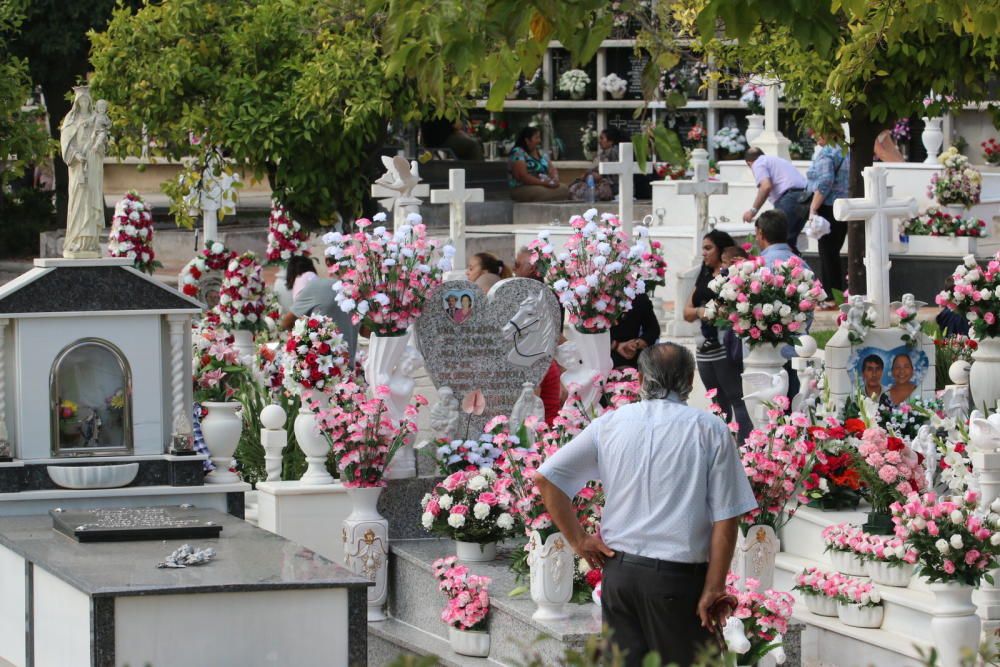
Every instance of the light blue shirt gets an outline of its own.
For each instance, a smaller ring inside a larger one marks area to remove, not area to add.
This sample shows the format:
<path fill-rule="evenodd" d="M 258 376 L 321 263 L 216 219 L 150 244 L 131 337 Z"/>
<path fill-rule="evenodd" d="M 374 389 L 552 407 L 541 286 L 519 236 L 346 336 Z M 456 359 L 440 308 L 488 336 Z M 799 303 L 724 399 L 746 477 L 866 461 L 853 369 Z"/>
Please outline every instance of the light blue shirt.
<path fill-rule="evenodd" d="M 790 161 L 770 155 L 761 155 L 750 165 L 758 187 L 764 179 L 769 179 L 772 186 L 767 199 L 773 204 L 789 189 L 805 189 L 807 182 L 805 178 Z"/>
<path fill-rule="evenodd" d="M 590 480 L 601 480 L 606 496 L 601 525 L 601 537 L 612 550 L 673 562 L 700 563 L 708 562 L 712 523 L 741 515 L 757 506 L 735 443 L 725 424 L 717 417 L 674 400 L 646 400 L 624 406 L 597 419 L 543 464 L 538 472 L 571 498 Z"/>
<path fill-rule="evenodd" d="M 778 263 L 787 261 L 796 254 L 787 243 L 783 243 L 772 244 L 761 250 L 760 255 L 768 265 L 772 266 Z M 782 356 L 788 360 L 796 356 L 793 346 L 787 345 L 781 349 Z M 813 313 L 809 312 L 805 324 L 804 333 L 808 333 L 814 318 Z M 748 354 L 748 347 L 744 344 L 744 355 Z M 803 258 L 802 262 L 805 268 L 810 268 Z"/>

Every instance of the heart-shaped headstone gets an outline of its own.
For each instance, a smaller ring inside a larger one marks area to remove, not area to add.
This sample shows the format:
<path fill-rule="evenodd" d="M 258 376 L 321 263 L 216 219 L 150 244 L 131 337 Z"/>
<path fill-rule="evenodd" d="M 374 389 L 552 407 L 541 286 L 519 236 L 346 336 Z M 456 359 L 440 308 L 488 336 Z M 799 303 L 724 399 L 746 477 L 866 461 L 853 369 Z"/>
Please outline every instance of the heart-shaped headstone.
<path fill-rule="evenodd" d="M 469 392 L 479 389 L 485 397 L 486 408 L 482 416 L 473 416 L 468 431 L 468 437 L 476 437 L 488 419 L 500 414 L 509 415 L 526 382 L 538 385 L 551 363 L 560 331 L 560 311 L 556 297 L 549 288 L 537 281 L 524 278 L 514 278 L 497 282 L 486 296 L 473 282 L 462 280 L 444 282 L 429 295 L 422 314 L 416 323 L 417 343 L 432 382 L 438 388 L 449 386 L 460 403 Z M 459 437 L 464 434 L 467 418 L 463 414 Z"/>

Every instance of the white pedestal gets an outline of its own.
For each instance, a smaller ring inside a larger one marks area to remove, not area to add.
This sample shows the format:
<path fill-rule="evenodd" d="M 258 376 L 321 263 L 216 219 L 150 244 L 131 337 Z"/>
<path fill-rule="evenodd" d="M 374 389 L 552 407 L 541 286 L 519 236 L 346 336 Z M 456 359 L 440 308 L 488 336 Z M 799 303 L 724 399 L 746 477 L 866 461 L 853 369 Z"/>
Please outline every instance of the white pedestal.
<path fill-rule="evenodd" d="M 343 520 L 351 513 L 351 504 L 345 488 L 339 483 L 328 485 L 303 485 L 298 481 L 276 481 L 258 483 L 258 524 L 260 528 L 272 532 L 309 548 L 339 565 L 343 564 L 343 542 L 341 528 Z"/>

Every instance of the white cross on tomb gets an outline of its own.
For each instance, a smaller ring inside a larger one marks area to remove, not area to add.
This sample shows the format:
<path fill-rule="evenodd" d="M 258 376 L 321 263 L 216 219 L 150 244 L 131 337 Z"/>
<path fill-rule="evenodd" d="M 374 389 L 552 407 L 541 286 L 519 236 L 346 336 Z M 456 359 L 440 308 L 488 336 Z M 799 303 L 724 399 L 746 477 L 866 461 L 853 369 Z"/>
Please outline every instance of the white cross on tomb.
<path fill-rule="evenodd" d="M 629 142 L 623 142 L 618 145 L 619 151 L 619 162 L 599 162 L 599 173 L 603 175 L 617 175 L 619 179 L 619 216 L 623 229 L 630 239 L 634 220 L 633 181 L 633 174 L 649 173 L 651 169 L 651 163 L 647 162 L 645 170 L 639 169 L 633 157 L 633 144 Z"/>
<path fill-rule="evenodd" d="M 692 262 L 696 265 L 700 265 L 702 239 L 708 231 L 709 223 L 709 197 L 713 195 L 724 195 L 728 193 L 728 183 L 721 181 L 709 181 L 709 170 L 708 153 L 705 149 L 697 148 L 692 151 L 692 164 L 694 168 L 694 181 L 680 181 L 677 185 L 677 193 L 683 195 L 690 195 L 696 198 L 696 220 L 694 232 Z"/>
<path fill-rule="evenodd" d="M 449 226 L 450 240 L 455 248 L 455 254 L 453 262 L 453 270 L 464 270 L 466 266 L 466 204 L 470 202 L 484 202 L 484 190 L 480 188 L 465 189 L 465 169 L 449 169 L 449 188 L 445 190 L 434 190 L 430 192 L 431 203 L 436 204 L 449 203 Z"/>

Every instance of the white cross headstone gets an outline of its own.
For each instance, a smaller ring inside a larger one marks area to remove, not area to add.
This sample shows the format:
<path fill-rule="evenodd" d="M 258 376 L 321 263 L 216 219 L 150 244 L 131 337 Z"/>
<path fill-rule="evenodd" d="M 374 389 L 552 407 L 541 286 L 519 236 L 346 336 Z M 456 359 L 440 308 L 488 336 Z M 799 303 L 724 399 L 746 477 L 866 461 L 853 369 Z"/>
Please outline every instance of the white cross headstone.
<path fill-rule="evenodd" d="M 774 81 L 767 81 L 764 103 L 764 131 L 751 141 L 751 145 L 762 149 L 766 154 L 773 155 L 786 159 L 790 159 L 789 146 L 791 142 L 779 130 L 779 84 Z"/>
<path fill-rule="evenodd" d="M 633 183 L 633 175 L 640 173 L 650 173 L 651 163 L 647 162 L 645 170 L 639 169 L 633 158 L 633 144 L 629 142 L 621 142 L 619 146 L 619 162 L 599 162 L 599 173 L 603 175 L 617 175 L 619 179 L 619 217 L 623 228 L 629 239 L 631 237 L 634 218 Z"/>
<path fill-rule="evenodd" d="M 449 169 L 449 188 L 445 190 L 435 190 L 430 192 L 431 204 L 449 203 L 449 226 L 450 240 L 456 249 L 453 264 L 453 270 L 464 270 L 466 266 L 466 204 L 470 202 L 484 202 L 484 190 L 480 188 L 465 189 L 465 169 Z"/>
<path fill-rule="evenodd" d="M 864 220 L 866 245 L 865 257 L 867 300 L 873 303 L 876 312 L 875 325 L 879 330 L 890 326 L 890 300 L 889 271 L 891 264 L 889 257 L 892 218 L 911 217 L 917 214 L 918 207 L 915 198 L 901 199 L 892 198 L 887 182 L 887 171 L 880 167 L 865 167 L 863 174 L 865 185 L 865 198 L 838 199 L 834 202 L 833 213 L 835 218 L 842 221 Z"/>
<path fill-rule="evenodd" d="M 674 303 L 674 319 L 671 333 L 676 336 L 694 336 L 699 330 L 698 323 L 687 323 L 683 317 L 685 306 L 694 289 L 695 282 L 700 271 L 702 239 L 709 229 L 709 197 L 713 195 L 724 195 L 728 193 L 728 183 L 721 181 L 709 181 L 709 173 L 708 150 L 699 148 L 692 151 L 692 163 L 694 170 L 694 179 L 690 181 L 682 181 L 677 184 L 677 194 L 693 195 L 696 200 L 696 218 L 693 234 L 692 257 L 692 268 L 677 274 Z"/>

